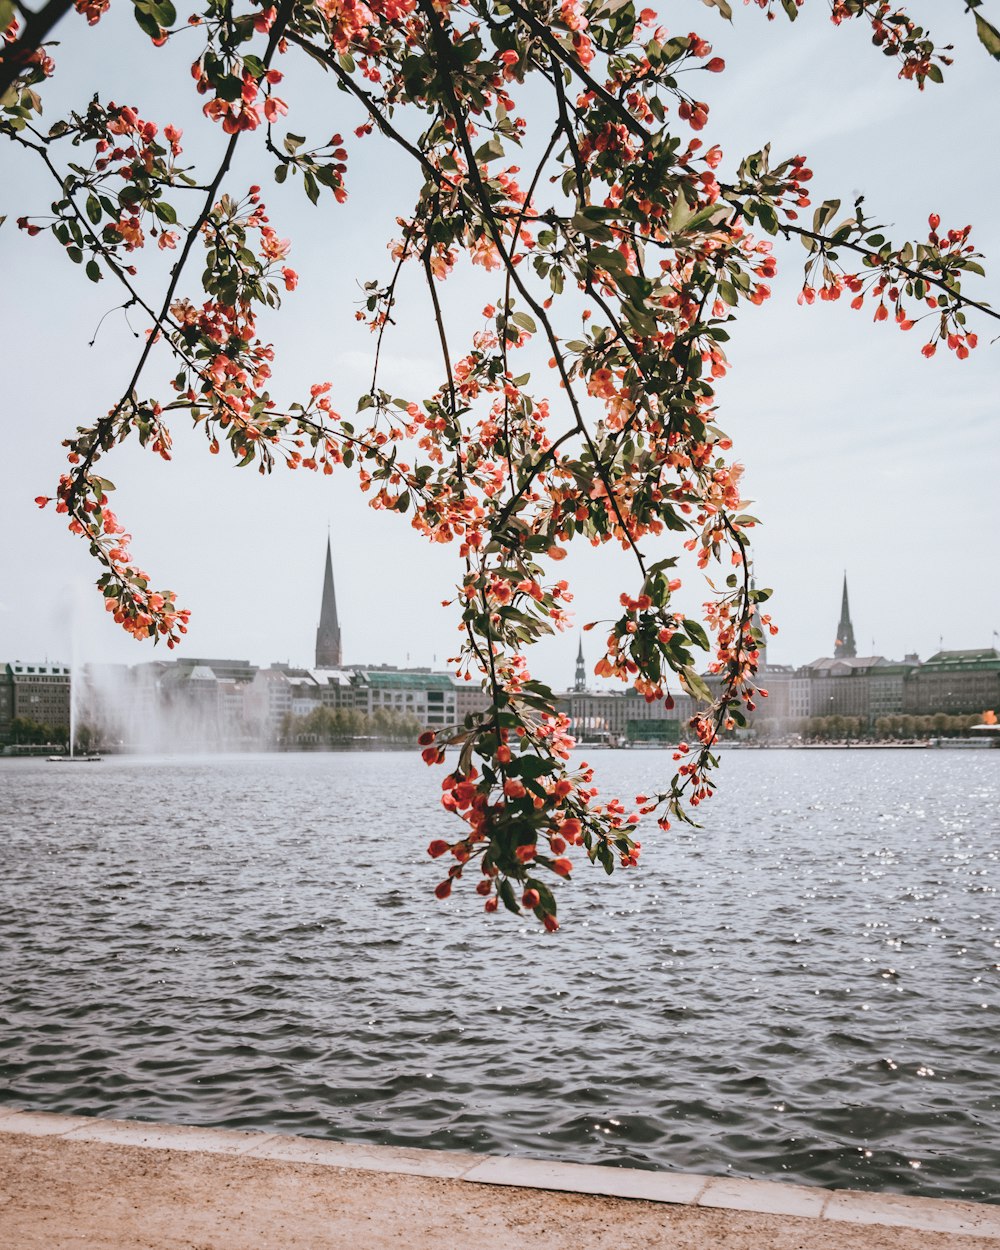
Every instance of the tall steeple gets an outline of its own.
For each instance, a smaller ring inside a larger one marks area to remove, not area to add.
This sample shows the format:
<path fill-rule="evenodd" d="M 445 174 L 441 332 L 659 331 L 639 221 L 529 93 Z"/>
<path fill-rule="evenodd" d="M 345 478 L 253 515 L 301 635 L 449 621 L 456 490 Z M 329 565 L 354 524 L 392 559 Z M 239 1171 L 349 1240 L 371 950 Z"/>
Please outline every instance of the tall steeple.
<path fill-rule="evenodd" d="M 576 663 L 574 690 L 576 692 L 582 692 L 586 691 L 586 666 L 582 646 L 582 637 L 581 635 Z"/>
<path fill-rule="evenodd" d="M 320 668 L 340 668 L 342 663 L 341 634 L 337 611 L 332 565 L 332 557 L 330 539 L 328 535 L 323 591 L 319 626 L 316 637 L 315 667 Z"/>
<path fill-rule="evenodd" d="M 845 571 L 843 583 L 841 614 L 837 629 L 837 637 L 834 652 L 834 658 L 855 658 L 857 653 L 853 628 L 850 617 L 847 583 Z"/>

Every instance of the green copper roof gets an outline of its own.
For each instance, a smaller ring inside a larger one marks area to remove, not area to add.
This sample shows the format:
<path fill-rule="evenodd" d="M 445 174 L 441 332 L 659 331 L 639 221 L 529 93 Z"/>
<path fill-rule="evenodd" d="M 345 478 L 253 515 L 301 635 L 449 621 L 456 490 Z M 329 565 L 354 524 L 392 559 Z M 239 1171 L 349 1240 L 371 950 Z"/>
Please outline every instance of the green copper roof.
<path fill-rule="evenodd" d="M 1000 670 L 1000 652 L 993 648 L 949 651 L 940 651 L 929 658 L 921 668 L 921 672 L 951 672 Z"/>
<path fill-rule="evenodd" d="M 452 680 L 447 674 L 419 673 L 404 671 L 380 670 L 361 670 L 364 680 L 373 687 L 377 688 L 407 690 L 440 690 L 451 691 L 455 688 Z"/>

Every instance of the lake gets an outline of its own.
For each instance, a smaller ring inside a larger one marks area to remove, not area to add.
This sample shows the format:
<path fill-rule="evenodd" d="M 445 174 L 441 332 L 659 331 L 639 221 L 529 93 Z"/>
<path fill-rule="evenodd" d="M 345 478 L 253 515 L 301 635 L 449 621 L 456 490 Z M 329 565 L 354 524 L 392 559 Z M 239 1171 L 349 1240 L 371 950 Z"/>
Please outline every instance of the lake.
<path fill-rule="evenodd" d="M 441 774 L 406 752 L 110 759 L 88 767 L 0 760 L 0 1103 L 33 1109 L 292 1132 L 349 1140 L 507 1153 L 972 1199 L 1000 1200 L 1000 1053 L 997 988 L 1000 964 L 1000 752 L 992 751 L 727 751 L 717 797 L 701 808 L 701 830 L 643 830 L 643 866 L 608 879 L 584 860 L 559 892 L 561 932 L 548 936 L 533 920 L 484 915 L 470 882 L 442 904 L 431 893 L 443 873 L 424 848 L 456 827 L 438 805 Z M 593 751 L 600 788 L 631 798 L 670 776 L 668 753 Z"/>

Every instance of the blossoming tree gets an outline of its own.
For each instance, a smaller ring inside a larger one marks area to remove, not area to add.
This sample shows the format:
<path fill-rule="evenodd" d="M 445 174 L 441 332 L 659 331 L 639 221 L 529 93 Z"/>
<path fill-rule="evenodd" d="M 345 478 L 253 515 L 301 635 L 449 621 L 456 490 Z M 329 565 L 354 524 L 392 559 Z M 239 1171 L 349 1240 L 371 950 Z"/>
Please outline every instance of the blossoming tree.
<path fill-rule="evenodd" d="M 189 619 L 172 591 L 156 589 L 134 559 L 100 462 L 129 436 L 169 460 L 172 419 L 187 414 L 216 454 L 223 448 L 241 464 L 354 474 L 374 508 L 409 514 L 420 535 L 456 548 L 463 673 L 487 691 L 489 710 L 421 739 L 428 764 L 448 764 L 441 799 L 457 830 L 428 849 L 450 863 L 437 895 L 474 870 L 487 911 L 531 909 L 549 930 L 557 927 L 553 879 L 571 874 L 575 846 L 608 870 L 637 863 L 636 825 L 649 813 L 665 828 L 712 795 L 713 744 L 764 696 L 756 679 L 764 591 L 753 587 L 739 467 L 716 417 L 715 382 L 727 373 L 726 345 L 741 305 L 766 301 L 777 264 L 774 242 L 798 239 L 807 252 L 801 302 L 843 299 L 922 337 L 925 357 L 945 347 L 964 359 L 978 342 L 967 318 L 997 316 L 963 289 L 967 276 L 983 274 L 967 228 L 946 228 L 932 213 L 927 238 L 896 244 L 856 205 L 810 204 L 807 158 L 756 151 L 721 180 L 722 148 L 708 138 L 707 82 L 726 67 L 704 36 L 668 34 L 655 11 L 614 0 L 211 0 L 187 21 L 201 40 L 191 71 L 206 114 L 229 138 L 214 169 L 188 167 L 179 129 L 97 95 L 82 109 L 43 127 L 39 91 L 55 68 L 46 44 L 57 21 L 98 23 L 110 0 L 50 0 L 40 8 L 0 0 L 0 132 L 38 158 L 57 188 L 51 215 L 17 221 L 29 236 L 46 231 L 91 281 L 116 283 L 150 329 L 110 409 L 67 440 L 69 465 L 52 499 L 103 569 L 98 584 L 113 618 L 134 636 L 177 645 Z M 346 198 L 350 148 L 375 132 L 420 174 L 416 203 L 400 206 L 390 272 L 365 284 L 374 363 L 372 384 L 356 403 L 321 379 L 294 402 L 282 403 L 270 391 L 274 351 L 258 336 L 258 316 L 298 283 L 257 186 L 235 186 L 230 170 L 238 145 L 253 143 L 280 183 L 297 176 L 310 200 Z M 571 765 L 569 724 L 525 658 L 533 641 L 565 625 L 570 588 L 553 570 L 573 540 L 619 544 L 635 559 L 596 671 L 669 705 L 672 682 L 701 703 L 664 791 L 635 797 L 635 811 L 598 795 L 587 767 Z M 378 380 L 403 268 L 421 271 L 440 346 L 440 384 L 430 396 L 392 396 Z M 315 61 L 366 116 L 350 142 L 337 133 L 319 148 L 284 130 L 283 74 L 296 56 Z M 940 81 L 951 60 L 911 18 L 885 0 L 829 0 L 832 20 L 869 23 L 873 42 L 917 88 Z M 463 259 L 483 268 L 494 291 L 472 336 L 447 323 L 437 289 Z M 713 573 L 702 622 L 675 610 L 679 548 Z M 132 0 L 136 23 L 156 46 L 182 31 L 172 0 Z M 136 279 L 140 252 L 152 241 L 175 258 L 159 298 L 150 300 Z M 975 0 L 965 0 L 984 45 L 1000 59 L 1000 37 Z M 524 363 L 529 342 L 542 343 L 551 367 L 542 381 Z M 669 530 L 678 553 L 652 561 L 643 548 Z M 699 653 L 711 648 L 716 697 L 699 675 Z M 793 19 L 804 0 L 754 0 Z M 704 0 L 723 18 L 731 17 L 729 0 Z"/>

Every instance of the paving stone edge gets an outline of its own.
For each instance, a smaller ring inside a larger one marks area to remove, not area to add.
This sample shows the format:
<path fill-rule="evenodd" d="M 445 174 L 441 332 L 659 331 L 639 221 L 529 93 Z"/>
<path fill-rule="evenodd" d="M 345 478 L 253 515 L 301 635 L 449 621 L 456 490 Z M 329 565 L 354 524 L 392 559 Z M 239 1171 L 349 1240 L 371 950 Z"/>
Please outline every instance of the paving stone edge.
<path fill-rule="evenodd" d="M 56 1137 L 145 1148 L 234 1155 L 257 1159 L 460 1180 L 468 1183 L 558 1191 L 790 1217 L 882 1225 L 1000 1240 L 1000 1205 L 974 1203 L 847 1190 L 835 1190 L 766 1181 L 569 1163 L 539 1159 L 334 1141 L 261 1131 L 243 1131 L 65 1115 L 0 1107 L 0 1134 Z"/>

